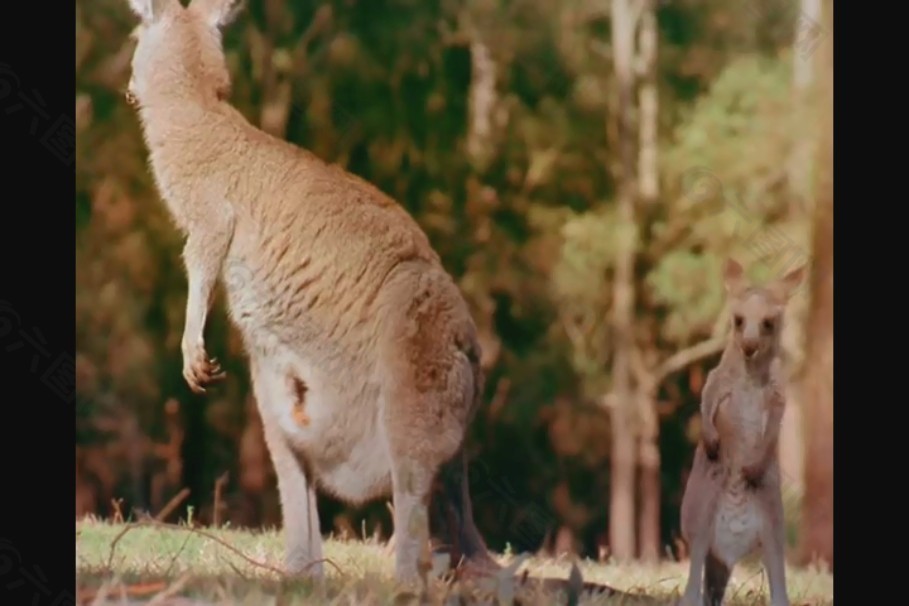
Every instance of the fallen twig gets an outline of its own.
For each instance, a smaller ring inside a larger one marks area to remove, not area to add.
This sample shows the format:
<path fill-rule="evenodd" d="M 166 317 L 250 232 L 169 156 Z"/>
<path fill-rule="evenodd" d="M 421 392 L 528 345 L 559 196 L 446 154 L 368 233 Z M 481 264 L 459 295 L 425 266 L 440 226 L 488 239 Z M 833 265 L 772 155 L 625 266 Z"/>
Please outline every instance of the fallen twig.
<path fill-rule="evenodd" d="M 196 528 L 161 522 L 152 518 L 129 524 L 116 536 L 112 542 L 107 566 L 109 571 L 112 571 L 112 563 L 117 543 L 131 530 L 144 526 L 160 527 L 189 532 L 201 536 L 217 543 L 242 559 L 250 565 L 267 570 L 283 578 L 292 576 L 282 570 L 265 563 L 259 562 L 249 557 L 228 542 L 206 531 Z M 334 567 L 337 572 L 344 576 L 348 576 L 338 565 L 328 558 L 325 558 L 308 563 L 301 572 L 319 563 L 327 563 Z"/>
<path fill-rule="evenodd" d="M 171 559 L 170 563 L 164 574 L 165 577 L 168 577 L 175 564 L 178 557 L 182 553 L 186 546 L 192 534 L 187 534 L 186 538 L 180 547 Z"/>
<path fill-rule="evenodd" d="M 233 570 L 239 577 L 245 581 L 249 581 L 249 577 L 242 572 L 239 568 L 227 559 L 223 559 L 219 557 L 219 561 L 223 562 Z"/>

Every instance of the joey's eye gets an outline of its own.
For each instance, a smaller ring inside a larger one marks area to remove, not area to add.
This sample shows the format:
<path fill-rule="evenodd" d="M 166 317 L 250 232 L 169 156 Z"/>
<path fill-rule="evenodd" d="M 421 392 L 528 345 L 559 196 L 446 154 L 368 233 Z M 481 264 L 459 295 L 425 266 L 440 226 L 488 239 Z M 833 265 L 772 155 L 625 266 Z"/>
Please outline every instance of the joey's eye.
<path fill-rule="evenodd" d="M 743 317 L 739 315 L 735 315 L 737 316 L 734 316 L 734 324 L 737 329 L 738 329 L 742 328 L 743 322 Z"/>
<path fill-rule="evenodd" d="M 768 318 L 763 320 L 762 325 L 763 330 L 768 333 L 774 331 L 775 324 L 773 319 Z"/>

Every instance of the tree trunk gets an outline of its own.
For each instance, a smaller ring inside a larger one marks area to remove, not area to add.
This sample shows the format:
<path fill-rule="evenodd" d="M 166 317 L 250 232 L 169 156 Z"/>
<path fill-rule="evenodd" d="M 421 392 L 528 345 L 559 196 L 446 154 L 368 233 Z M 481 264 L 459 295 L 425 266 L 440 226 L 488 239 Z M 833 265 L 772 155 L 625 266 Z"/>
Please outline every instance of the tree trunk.
<path fill-rule="evenodd" d="M 815 26 L 821 22 L 821 0 L 800 0 L 800 10 L 795 27 L 793 42 L 793 79 L 792 100 L 794 112 L 794 127 L 792 131 L 795 135 L 788 164 L 788 189 L 789 195 L 788 214 L 793 218 L 810 210 L 813 186 L 811 169 L 815 152 L 815 140 L 810 131 L 801 126 L 809 123 L 811 112 L 811 92 L 814 82 L 815 63 L 813 55 L 812 36 L 816 34 Z"/>
<path fill-rule="evenodd" d="M 821 19 L 821 0 L 800 0 L 799 12 L 793 38 L 793 65 L 792 100 L 794 127 L 792 131 L 794 138 L 787 167 L 788 197 L 787 212 L 790 219 L 805 217 L 813 207 L 812 169 L 815 162 L 816 148 L 815 134 L 802 126 L 811 123 L 814 105 L 815 63 L 806 42 L 810 42 L 810 23 L 819 24 Z M 798 495 L 803 495 L 804 460 L 803 421 L 802 398 L 791 397 L 782 421 L 780 444 L 780 465 L 787 490 Z"/>
<path fill-rule="evenodd" d="M 786 408 L 781 424 L 781 430 L 779 444 L 780 469 L 783 481 L 784 489 L 792 498 L 800 498 L 804 493 L 804 445 L 802 395 L 793 389 L 787 398 Z"/>
<path fill-rule="evenodd" d="M 492 145 L 493 115 L 496 102 L 496 65 L 493 60 L 488 46 L 480 39 L 479 34 L 474 33 L 470 46 L 471 60 L 471 82 L 469 96 L 470 121 L 466 146 L 469 158 L 477 170 L 482 173 L 492 156 Z"/>
<path fill-rule="evenodd" d="M 832 1 L 826 0 L 824 7 L 824 32 L 820 97 L 822 118 L 819 143 L 817 197 L 814 214 L 813 255 L 810 320 L 807 329 L 807 363 L 803 389 L 806 417 L 812 420 L 806 425 L 805 493 L 803 506 L 801 532 L 801 554 L 803 561 L 818 559 L 833 565 L 833 182 L 832 102 L 833 54 Z"/>
<path fill-rule="evenodd" d="M 634 433 L 635 401 L 631 373 L 631 358 L 634 345 L 632 329 L 634 309 L 634 259 L 636 246 L 635 201 L 636 194 L 635 173 L 635 135 L 632 116 L 634 97 L 634 18 L 631 0 L 612 0 L 612 35 L 618 102 L 616 115 L 621 168 L 618 192 L 618 208 L 619 228 L 617 238 L 612 315 L 614 347 L 612 374 L 613 391 L 612 438 L 609 527 L 611 555 L 619 560 L 629 560 L 635 556 L 635 476 L 636 442 Z"/>
<path fill-rule="evenodd" d="M 658 32 L 655 8 L 656 0 L 643 0 L 643 7 L 640 19 L 639 42 L 639 54 L 638 58 L 642 77 L 639 89 L 639 110 L 640 108 L 638 173 L 639 185 L 639 199 L 644 206 L 657 202 L 659 196 L 658 145 L 658 111 L 657 60 Z"/>
<path fill-rule="evenodd" d="M 640 202 L 646 206 L 656 203 L 659 195 L 659 177 L 657 161 L 658 135 L 658 93 L 656 77 L 656 66 L 658 35 L 654 0 L 643 0 L 639 33 L 639 62 L 642 78 L 639 89 L 639 107 L 640 111 L 638 168 L 639 196 Z M 645 385 L 639 381 L 638 402 L 642 424 L 639 440 L 640 488 L 641 503 L 638 534 L 640 558 L 649 563 L 656 563 L 660 556 L 660 470 L 659 425 L 656 407 L 656 391 L 649 384 Z"/>
<path fill-rule="evenodd" d="M 640 474 L 640 491 L 641 505 L 639 521 L 639 554 L 641 559 L 648 563 L 657 563 L 660 556 L 660 474 L 659 425 L 656 408 L 656 401 L 650 393 L 641 393 L 639 397 L 642 406 L 643 420 L 639 446 Z"/>

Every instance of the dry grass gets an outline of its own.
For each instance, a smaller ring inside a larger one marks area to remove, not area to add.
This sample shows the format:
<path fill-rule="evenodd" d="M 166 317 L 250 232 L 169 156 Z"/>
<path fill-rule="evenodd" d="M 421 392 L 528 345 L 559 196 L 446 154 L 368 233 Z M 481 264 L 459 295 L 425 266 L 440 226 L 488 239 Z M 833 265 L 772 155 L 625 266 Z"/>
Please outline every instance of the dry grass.
<path fill-rule="evenodd" d="M 492 604 L 496 588 L 488 585 L 485 592 L 475 587 L 452 587 L 437 579 L 430 582 L 428 594 L 421 596 L 420 588 L 407 589 L 396 586 L 392 578 L 393 560 L 384 550 L 384 545 L 373 542 L 328 540 L 325 544 L 325 557 L 338 566 L 327 564 L 324 584 L 285 579 L 280 575 L 282 546 L 281 533 L 274 531 L 255 532 L 224 529 L 199 532 L 183 528 L 153 526 L 127 527 L 90 520 L 77 521 L 77 580 L 81 604 L 123 604 L 149 600 L 158 606 L 182 604 L 234 604 L 296 606 L 310 605 L 435 604 Z M 580 604 L 669 604 L 683 589 L 688 570 L 684 564 L 668 563 L 657 567 L 627 566 L 582 562 L 578 564 L 585 581 L 600 581 L 643 597 L 639 599 L 581 597 Z M 791 569 L 788 578 L 792 605 L 833 605 L 833 576 L 822 571 Z M 726 603 L 735 606 L 767 604 L 767 582 L 759 567 L 742 564 L 734 571 Z M 570 561 L 530 559 L 521 565 L 531 576 L 569 577 Z M 522 604 L 565 604 L 566 597 L 538 592 L 520 593 Z M 470 596 L 459 600 L 460 592 Z M 507 563 L 510 558 L 503 556 L 500 561 Z"/>

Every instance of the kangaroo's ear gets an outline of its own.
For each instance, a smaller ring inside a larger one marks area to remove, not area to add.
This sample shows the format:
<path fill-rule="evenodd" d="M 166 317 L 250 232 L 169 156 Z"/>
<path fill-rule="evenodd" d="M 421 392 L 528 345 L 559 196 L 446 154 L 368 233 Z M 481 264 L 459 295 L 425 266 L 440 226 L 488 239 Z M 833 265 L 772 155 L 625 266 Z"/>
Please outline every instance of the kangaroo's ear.
<path fill-rule="evenodd" d="M 726 290 L 729 295 L 734 295 L 742 290 L 744 286 L 744 271 L 741 265 L 733 259 L 729 258 L 724 264 L 723 275 L 724 285 Z"/>
<path fill-rule="evenodd" d="M 200 13 L 204 17 L 211 27 L 222 28 L 228 25 L 235 19 L 245 6 L 245 0 L 194 0 L 192 7 Z"/>
<path fill-rule="evenodd" d="M 144 24 L 149 24 L 159 19 L 164 12 L 173 5 L 179 5 L 178 0 L 129 0 L 130 7 L 140 18 Z"/>

